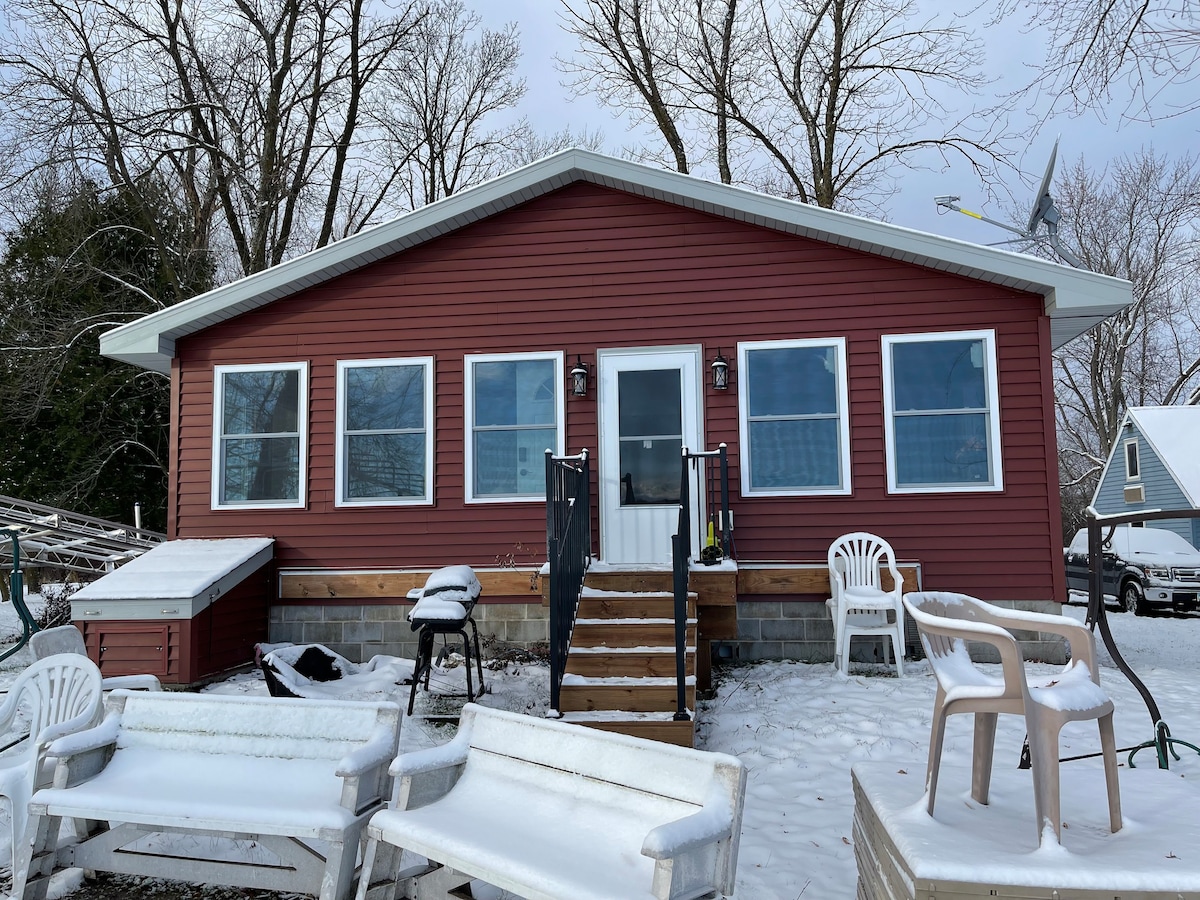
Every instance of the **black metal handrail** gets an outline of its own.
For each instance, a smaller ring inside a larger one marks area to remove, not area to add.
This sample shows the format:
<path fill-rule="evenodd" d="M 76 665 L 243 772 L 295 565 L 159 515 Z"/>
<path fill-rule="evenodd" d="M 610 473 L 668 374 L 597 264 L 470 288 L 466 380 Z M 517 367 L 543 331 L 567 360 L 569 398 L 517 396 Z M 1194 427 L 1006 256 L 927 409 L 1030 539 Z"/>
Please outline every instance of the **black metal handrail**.
<path fill-rule="evenodd" d="M 1147 510 L 1115 515 L 1100 515 L 1090 507 L 1087 512 L 1089 564 L 1089 597 L 1086 624 L 1094 630 L 1098 625 L 1104 645 L 1118 667 L 1139 693 L 1146 705 L 1153 724 L 1154 738 L 1132 748 L 1128 758 L 1129 766 L 1133 766 L 1133 757 L 1140 749 L 1155 747 L 1159 768 L 1169 769 L 1168 754 L 1180 759 L 1173 746 L 1179 744 L 1200 752 L 1196 745 L 1171 736 L 1170 731 L 1150 691 L 1135 673 L 1118 650 L 1109 625 L 1103 598 L 1103 543 L 1102 530 L 1110 530 L 1117 525 L 1160 520 L 1200 517 L 1200 510 L 1192 509 L 1164 510 Z"/>
<path fill-rule="evenodd" d="M 689 466 L 698 473 L 694 483 L 698 495 L 696 505 L 697 510 L 703 506 L 708 517 L 700 523 L 699 541 L 701 562 L 709 564 L 733 557 L 732 520 L 729 504 L 729 481 L 727 445 L 721 442 L 716 450 L 691 452 L 684 450 L 685 470 L 681 496 L 688 497 L 688 487 L 687 470 Z M 691 533 L 690 523 L 687 533 Z"/>
<path fill-rule="evenodd" d="M 588 450 L 575 456 L 555 457 L 550 450 L 546 451 L 546 488 L 547 556 L 549 567 L 549 644 L 550 666 L 550 709 L 558 712 L 561 688 L 585 573 L 591 560 L 590 472 Z"/>
<path fill-rule="evenodd" d="M 682 448 L 680 495 L 681 499 L 676 534 L 672 536 L 672 557 L 677 694 L 675 720 L 690 720 L 686 697 L 686 638 L 690 564 L 692 555 L 692 473 L 696 471 L 697 509 L 701 507 L 700 501 L 707 495 L 707 518 L 699 543 L 701 560 L 707 565 L 732 556 L 732 519 L 729 508 L 729 494 L 727 445 L 722 442 L 716 450 L 691 452 Z M 713 508 L 719 484 L 720 505 Z M 717 473 L 712 472 L 712 460 L 718 463 Z M 720 533 L 720 545 L 715 536 Z"/>

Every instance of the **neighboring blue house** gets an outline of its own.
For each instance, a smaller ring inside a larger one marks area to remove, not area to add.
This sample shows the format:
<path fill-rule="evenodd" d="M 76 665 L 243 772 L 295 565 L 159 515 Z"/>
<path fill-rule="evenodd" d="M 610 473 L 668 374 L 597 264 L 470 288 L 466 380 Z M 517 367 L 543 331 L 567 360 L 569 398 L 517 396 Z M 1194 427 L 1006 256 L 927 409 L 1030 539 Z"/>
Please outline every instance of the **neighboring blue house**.
<path fill-rule="evenodd" d="M 1091 503 L 1098 513 L 1110 515 L 1133 512 L 1143 509 L 1163 509 L 1200 508 L 1200 405 L 1129 408 Z M 1154 521 L 1152 525 L 1177 532 L 1195 546 L 1200 547 L 1200 518 Z"/>

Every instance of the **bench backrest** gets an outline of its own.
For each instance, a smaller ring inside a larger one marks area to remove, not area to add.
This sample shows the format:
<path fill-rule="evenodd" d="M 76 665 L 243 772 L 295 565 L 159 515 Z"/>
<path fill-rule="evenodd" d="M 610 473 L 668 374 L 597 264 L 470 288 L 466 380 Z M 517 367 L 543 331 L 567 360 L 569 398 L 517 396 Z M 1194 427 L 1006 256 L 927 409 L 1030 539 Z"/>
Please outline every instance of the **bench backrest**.
<path fill-rule="evenodd" d="M 599 781 L 700 806 L 712 800 L 715 793 L 735 792 L 743 764 L 733 756 L 671 745 L 561 722 L 467 704 L 459 728 L 469 732 L 468 742 L 472 749 L 509 757 Z"/>
<path fill-rule="evenodd" d="M 389 702 L 331 701 L 210 694 L 115 692 L 107 700 L 108 716 L 119 716 L 117 747 L 246 756 L 341 760 L 348 752 L 381 735 L 391 734 L 393 742 L 399 727 L 399 706 Z"/>

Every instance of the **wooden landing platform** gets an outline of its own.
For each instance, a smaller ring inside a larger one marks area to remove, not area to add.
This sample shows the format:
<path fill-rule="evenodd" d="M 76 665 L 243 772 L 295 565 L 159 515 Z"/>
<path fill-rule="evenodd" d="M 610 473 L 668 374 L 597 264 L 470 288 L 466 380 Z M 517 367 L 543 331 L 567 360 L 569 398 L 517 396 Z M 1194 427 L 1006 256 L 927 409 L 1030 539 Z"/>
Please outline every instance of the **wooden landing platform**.
<path fill-rule="evenodd" d="M 996 767 L 989 805 L 976 805 L 969 797 L 970 769 L 942 766 L 935 818 L 926 815 L 923 799 L 924 769 L 900 771 L 896 764 L 868 763 L 853 766 L 854 799 L 853 839 L 858 870 L 857 900 L 965 900 L 984 897 L 1011 900 L 1198 900 L 1200 896 L 1200 764 L 1187 759 L 1168 772 L 1157 768 L 1150 752 L 1145 767 L 1119 769 L 1125 828 L 1114 835 L 1108 831 L 1103 773 L 1098 760 L 1075 761 L 1062 765 L 1063 845 L 1037 847 L 1030 771 Z"/>

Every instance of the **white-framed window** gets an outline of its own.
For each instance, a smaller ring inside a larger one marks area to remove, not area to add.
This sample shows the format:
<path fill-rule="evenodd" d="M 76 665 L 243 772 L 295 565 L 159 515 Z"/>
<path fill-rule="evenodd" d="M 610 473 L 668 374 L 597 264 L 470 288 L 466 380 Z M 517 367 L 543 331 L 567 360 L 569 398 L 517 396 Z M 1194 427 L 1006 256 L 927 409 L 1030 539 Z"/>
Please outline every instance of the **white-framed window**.
<path fill-rule="evenodd" d="M 302 508 L 305 503 L 305 475 L 307 456 L 307 363 L 300 362 L 245 365 L 221 365 L 214 367 L 214 411 L 212 508 Z"/>
<path fill-rule="evenodd" d="M 465 500 L 469 502 L 545 499 L 545 450 L 561 453 L 564 441 L 564 378 L 563 357 L 561 352 L 468 355 L 464 363 L 465 399 Z"/>
<path fill-rule="evenodd" d="M 1124 442 L 1124 449 L 1126 480 L 1128 481 L 1137 480 L 1140 476 L 1140 461 L 1138 440 L 1135 438 Z"/>
<path fill-rule="evenodd" d="M 433 357 L 339 361 L 337 365 L 337 415 L 335 460 L 336 506 L 426 504 L 433 503 L 433 421 L 434 388 Z"/>
<path fill-rule="evenodd" d="M 845 338 L 810 339 L 746 342 L 738 344 L 739 431 L 742 451 L 741 490 L 743 496 L 845 495 L 850 493 L 850 460 Z"/>
<path fill-rule="evenodd" d="M 997 491 L 1003 490 L 995 331 L 989 330 L 882 336 L 884 400 L 888 490 L 893 493 Z"/>

